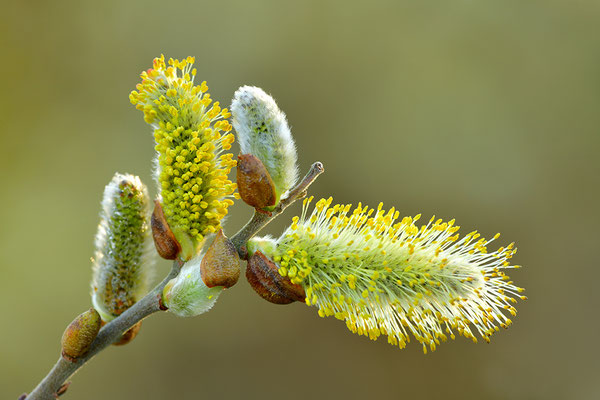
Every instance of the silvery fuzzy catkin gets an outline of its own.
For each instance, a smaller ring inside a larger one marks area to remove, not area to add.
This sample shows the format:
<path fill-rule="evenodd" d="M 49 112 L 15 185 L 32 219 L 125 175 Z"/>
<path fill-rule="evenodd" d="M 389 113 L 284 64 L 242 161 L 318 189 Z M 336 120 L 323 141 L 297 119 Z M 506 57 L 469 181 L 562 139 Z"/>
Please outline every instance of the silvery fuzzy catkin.
<path fill-rule="evenodd" d="M 92 302 L 104 321 L 108 322 L 118 316 L 146 294 L 154 270 L 155 254 L 149 222 L 150 218 L 150 202 L 146 187 L 137 176 L 117 173 L 105 189 L 102 203 L 101 218 L 95 240 L 96 251 L 93 259 Z"/>
<path fill-rule="evenodd" d="M 177 276 L 169 281 L 164 288 L 162 298 L 162 304 L 167 308 L 169 312 L 181 317 L 189 317 L 196 316 L 210 310 L 223 290 L 223 286 L 217 286 L 210 288 L 204 283 L 201 274 L 201 261 L 205 254 L 199 253 L 197 256 L 186 262 Z"/>
<path fill-rule="evenodd" d="M 213 306 L 221 292 L 237 283 L 240 272 L 240 261 L 237 250 L 231 241 L 224 236 L 221 229 L 215 237 L 211 245 L 207 248 L 205 253 L 200 253 L 195 257 L 185 263 L 177 276 L 168 282 L 163 290 L 162 305 L 176 315 L 184 317 L 196 316 L 209 310 Z"/>
<path fill-rule="evenodd" d="M 319 307 L 319 316 L 332 316 L 345 321 L 350 331 L 376 339 L 383 334 L 388 336 L 388 342 L 403 348 L 410 339 L 409 332 L 422 344 L 425 352 L 458 333 L 476 342 L 472 327 L 486 340 L 500 327 L 508 327 L 512 322 L 505 314 L 517 315 L 513 306 L 523 289 L 514 285 L 503 271 L 518 267 L 508 262 L 516 251 L 513 244 L 488 253 L 486 246 L 500 234 L 489 240 L 483 239 L 475 230 L 460 239 L 453 220 L 447 223 L 432 217 L 428 224 L 418 227 L 415 223 L 421 216 L 405 217 L 398 222 L 399 213 L 393 208 L 386 212 L 381 205 L 376 209 L 370 209 L 359 204 L 350 214 L 351 205 L 331 205 L 331 198 L 318 201 L 311 215 L 306 214 L 311 199 L 305 199 L 302 215 L 294 218 L 292 224 L 279 239 L 261 238 L 251 239 L 248 248 L 250 255 L 259 250 L 277 264 L 279 274 L 305 289 L 305 303 Z"/>
<path fill-rule="evenodd" d="M 266 93 L 261 88 L 249 86 L 243 86 L 236 91 L 231 105 L 232 123 L 237 135 L 242 154 L 252 154 L 261 160 L 269 173 L 275 186 L 278 201 L 282 194 L 293 187 L 298 178 L 297 157 L 295 145 L 285 115 L 279 108 L 273 98 Z"/>

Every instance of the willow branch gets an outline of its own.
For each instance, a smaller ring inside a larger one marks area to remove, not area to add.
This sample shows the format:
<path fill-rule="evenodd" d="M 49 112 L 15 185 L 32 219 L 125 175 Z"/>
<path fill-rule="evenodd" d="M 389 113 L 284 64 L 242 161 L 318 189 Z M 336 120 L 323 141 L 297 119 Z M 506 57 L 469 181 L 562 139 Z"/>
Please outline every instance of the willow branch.
<path fill-rule="evenodd" d="M 297 200 L 306 196 L 306 192 L 308 188 L 324 170 L 324 165 L 320 162 L 315 162 L 301 182 L 289 191 L 286 197 L 282 198 L 274 210 L 269 213 L 255 210 L 254 214 L 250 221 L 238 232 L 230 239 L 238 250 L 239 255 L 242 259 L 246 259 L 247 255 L 246 244 L 250 238 L 256 234 L 269 223 L 280 214 L 289 206 Z"/>
<path fill-rule="evenodd" d="M 163 290 L 168 281 L 177 276 L 182 266 L 183 262 L 176 260 L 168 276 L 150 292 L 126 311 L 103 327 L 92 344 L 87 354 L 75 362 L 68 361 L 60 357 L 50 372 L 26 398 L 28 400 L 52 400 L 56 398 L 56 394 L 68 379 L 99 352 L 121 339 L 122 334 L 134 325 L 148 316 L 156 312 L 161 310 L 159 300 Z"/>
<path fill-rule="evenodd" d="M 153 313 L 161 310 L 160 300 L 165 285 L 173 278 L 177 276 L 183 264 L 181 260 L 176 260 L 168 276 L 150 292 L 126 311 L 103 327 L 92 344 L 87 354 L 75 362 L 67 361 L 61 356 L 48 374 L 26 398 L 28 400 L 52 400 L 56 398 L 58 393 L 62 394 L 66 389 L 65 382 L 84 365 L 98 353 L 114 343 L 120 340 L 123 333 L 137 323 Z M 242 258 L 246 258 L 246 244 L 248 240 L 284 211 L 291 204 L 305 196 L 308 188 L 324 170 L 322 163 L 315 162 L 300 183 L 289 191 L 272 212 L 267 214 L 256 211 L 250 221 L 237 233 L 231 239 Z"/>

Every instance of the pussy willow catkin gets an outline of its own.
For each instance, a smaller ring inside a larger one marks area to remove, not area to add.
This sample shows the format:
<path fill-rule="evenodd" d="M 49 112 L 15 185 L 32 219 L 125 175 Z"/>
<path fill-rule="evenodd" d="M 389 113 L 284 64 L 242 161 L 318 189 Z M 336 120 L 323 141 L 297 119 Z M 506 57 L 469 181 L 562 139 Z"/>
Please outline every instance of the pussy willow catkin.
<path fill-rule="evenodd" d="M 296 147 L 285 115 L 278 107 L 274 99 L 260 88 L 251 86 L 243 86 L 236 91 L 231 106 L 233 117 L 233 125 L 236 131 L 242 154 L 252 154 L 262 161 L 273 181 L 275 187 L 277 202 L 283 193 L 292 188 L 298 178 Z"/>
<path fill-rule="evenodd" d="M 384 212 L 381 203 L 376 210 L 359 204 L 351 213 L 351 205 L 331 205 L 332 198 L 318 200 L 311 215 L 306 214 L 311 199 L 305 200 L 302 215 L 294 218 L 292 224 L 279 239 L 254 239 L 249 245 L 250 252 L 260 250 L 277 264 L 279 273 L 305 289 L 306 304 L 318 307 L 320 316 L 332 316 L 345 321 L 350 331 L 376 339 L 382 334 L 388 336 L 388 342 L 403 348 L 410 341 L 409 332 L 422 344 L 424 352 L 459 334 L 477 341 L 473 329 L 486 340 L 501 327 L 508 327 L 512 321 L 506 316 L 517 314 L 513 306 L 523 289 L 514 285 L 504 271 L 515 267 L 509 260 L 516 251 L 513 243 L 488 254 L 486 246 L 500 234 L 488 241 L 474 231 L 460 238 L 453 220 L 445 223 L 432 217 L 426 225 L 417 226 L 420 215 L 398 219 L 400 213 L 393 208 Z"/>
<path fill-rule="evenodd" d="M 94 257 L 92 287 L 92 300 L 95 308 L 106 323 L 119 315 L 146 294 L 153 272 L 155 253 L 150 230 L 150 202 L 146 188 L 137 176 L 117 173 L 105 189 L 102 203 L 101 218 L 95 241 L 96 251 Z"/>
<path fill-rule="evenodd" d="M 227 120 L 231 115 L 227 109 L 221 109 L 219 102 L 212 103 L 206 82 L 194 86 L 195 68 L 191 68 L 195 58 L 190 57 L 181 61 L 170 59 L 167 65 L 162 57 L 154 59 L 153 68 L 141 73 L 142 81 L 130 95 L 131 102 L 144 113 L 144 120 L 153 126 L 158 156 L 156 172 L 161 196 L 161 202 L 167 222 L 182 247 L 185 260 L 193 257 L 207 235 L 216 232 L 232 201 L 236 185 L 229 180 L 227 175 L 236 164 L 231 153 L 223 153 L 230 149 L 235 136 L 229 133 L 231 126 Z"/>

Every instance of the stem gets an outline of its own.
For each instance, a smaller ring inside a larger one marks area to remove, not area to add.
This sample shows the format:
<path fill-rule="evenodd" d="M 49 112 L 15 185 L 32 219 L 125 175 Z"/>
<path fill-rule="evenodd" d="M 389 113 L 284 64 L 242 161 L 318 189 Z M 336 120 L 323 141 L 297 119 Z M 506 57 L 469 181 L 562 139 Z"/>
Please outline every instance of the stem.
<path fill-rule="evenodd" d="M 47 375 L 25 399 L 30 400 L 52 400 L 57 397 L 57 393 L 67 380 L 98 353 L 115 342 L 121 339 L 122 334 L 134 325 L 148 316 L 161 310 L 160 301 L 164 287 L 170 280 L 178 275 L 183 264 L 181 260 L 176 260 L 168 276 L 150 292 L 126 311 L 103 327 L 92 344 L 87 354 L 75 362 L 70 362 L 61 357 Z M 247 257 L 246 244 L 249 239 L 257 233 L 273 219 L 279 215 L 290 205 L 297 200 L 304 197 L 307 189 L 324 170 L 322 163 L 316 162 L 311 167 L 309 171 L 300 183 L 289 191 L 286 197 L 282 199 L 272 212 L 268 214 L 255 211 L 251 220 L 237 233 L 231 239 L 243 260 Z"/>
<path fill-rule="evenodd" d="M 61 356 L 48 374 L 26 398 L 28 400 L 51 400 L 56 398 L 56 394 L 67 379 L 98 353 L 116 341 L 120 340 L 122 334 L 138 322 L 151 314 L 160 310 L 159 300 L 164 287 L 168 281 L 177 276 L 183 264 L 181 260 L 176 260 L 168 276 L 159 284 L 154 289 L 115 319 L 105 325 L 100 331 L 86 355 L 75 362 L 67 361 Z"/>
<path fill-rule="evenodd" d="M 322 162 L 315 162 L 301 182 L 289 191 L 286 197 L 282 198 L 274 210 L 268 213 L 255 210 L 252 218 L 245 226 L 230 239 L 237 249 L 241 259 L 246 259 L 247 255 L 246 244 L 250 238 L 256 234 L 270 222 L 284 211 L 286 208 L 297 200 L 306 196 L 306 191 L 319 175 L 325 171 Z"/>

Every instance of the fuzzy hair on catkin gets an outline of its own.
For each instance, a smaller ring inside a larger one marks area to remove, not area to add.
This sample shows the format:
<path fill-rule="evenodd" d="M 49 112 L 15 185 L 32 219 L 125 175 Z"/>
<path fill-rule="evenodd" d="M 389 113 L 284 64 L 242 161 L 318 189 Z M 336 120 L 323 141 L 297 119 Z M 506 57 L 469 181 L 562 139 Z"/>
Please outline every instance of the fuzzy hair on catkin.
<path fill-rule="evenodd" d="M 177 276 L 168 282 L 163 291 L 162 300 L 163 305 L 167 307 L 169 312 L 181 317 L 192 317 L 203 313 L 211 309 L 222 291 L 224 287 L 218 286 L 211 288 L 207 287 L 202 278 L 200 265 L 204 254 L 200 253 L 186 262 Z"/>
<path fill-rule="evenodd" d="M 312 198 L 305 199 L 301 217 L 293 217 L 293 223 L 278 239 L 252 238 L 247 248 L 251 253 L 259 250 L 277 264 L 280 275 L 303 287 L 306 293 L 305 304 L 318 307 L 320 317 L 332 316 L 345 321 L 350 331 L 376 339 L 381 335 L 388 335 L 388 342 L 403 348 L 410 340 L 409 333 L 421 343 L 426 353 L 428 347 L 432 350 L 449 337 L 454 339 L 454 332 L 476 341 L 472 328 L 487 341 L 499 327 L 508 327 L 512 322 L 505 314 L 517 315 L 513 305 L 524 289 L 516 287 L 504 271 L 517 267 L 509 261 L 516 251 L 513 243 L 489 253 L 486 246 L 500 235 L 486 241 L 475 231 L 460 238 L 453 220 L 448 222 L 433 218 L 426 225 L 416 226 L 420 216 L 399 218 L 399 212 L 392 208 L 386 212 L 380 204 L 376 209 L 364 207 L 360 204 L 351 212 L 351 205 L 331 205 L 332 198 L 319 200 L 311 214 L 306 213 Z"/>
<path fill-rule="evenodd" d="M 243 86 L 235 92 L 231 107 L 233 127 L 236 131 L 242 154 L 252 154 L 262 161 L 274 182 L 278 198 L 295 184 L 298 178 L 297 155 L 293 138 L 285 115 L 279 108 L 274 99 L 260 88 L 251 86 Z"/>
<path fill-rule="evenodd" d="M 93 258 L 93 276 L 91 286 L 91 294 L 94 307 L 100 314 L 104 321 L 108 322 L 118 316 L 147 293 L 154 271 L 155 253 L 150 224 L 150 200 L 146 187 L 137 176 L 117 173 L 106 187 L 104 191 L 100 216 L 100 222 L 95 239 L 95 254 Z"/>

